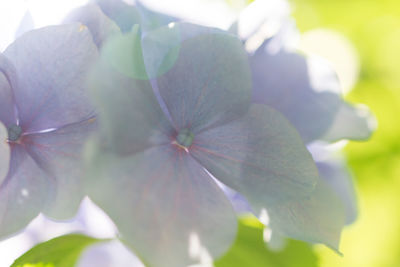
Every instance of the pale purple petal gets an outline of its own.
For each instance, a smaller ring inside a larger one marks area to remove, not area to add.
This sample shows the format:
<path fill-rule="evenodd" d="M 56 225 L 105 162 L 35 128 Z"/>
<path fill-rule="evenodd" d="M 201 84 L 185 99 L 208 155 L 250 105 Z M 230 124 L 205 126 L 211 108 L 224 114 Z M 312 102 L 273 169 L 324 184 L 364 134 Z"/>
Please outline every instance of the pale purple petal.
<path fill-rule="evenodd" d="M 141 16 L 138 10 L 135 6 L 128 4 L 121 0 L 94 0 L 93 2 L 100 6 L 103 12 L 110 18 L 117 23 L 121 30 L 121 31 L 126 33 L 131 31 L 132 27 L 136 24 L 141 24 Z"/>
<path fill-rule="evenodd" d="M 140 25 L 144 31 L 150 31 L 158 28 L 165 25 L 168 25 L 169 23 L 178 21 L 178 19 L 161 13 L 159 13 L 149 9 L 143 5 L 140 1 L 137 1 L 136 6 L 137 9 L 140 15 L 141 21 Z"/>
<path fill-rule="evenodd" d="M 79 22 L 87 26 L 92 34 L 94 42 L 96 43 L 97 47 L 101 47 L 104 42 L 110 37 L 115 34 L 120 33 L 120 30 L 116 23 L 106 16 L 98 6 L 94 4 L 88 4 L 88 5 L 78 8 L 72 11 L 67 17 L 64 21 L 64 23 Z"/>
<path fill-rule="evenodd" d="M 254 105 L 250 109 L 247 115 L 238 120 L 229 123 L 203 132 L 195 136 L 190 152 L 214 177 L 241 194 L 248 199 L 255 212 L 259 213 L 261 209 L 278 203 L 301 198 L 311 194 L 318 179 L 317 169 L 311 156 L 304 146 L 299 135 L 286 119 L 276 111 L 264 105 Z"/>
<path fill-rule="evenodd" d="M 177 20 L 176 18 L 159 13 L 151 10 L 144 6 L 140 1 L 136 1 L 135 5 L 128 4 L 121 0 L 95 0 L 94 2 L 98 4 L 106 15 L 116 22 L 122 31 L 123 32 L 130 32 L 132 28 L 135 24 L 139 24 L 144 32 L 150 31 Z"/>
<path fill-rule="evenodd" d="M 23 34 L 29 31 L 34 29 L 34 22 L 31 14 L 28 10 L 23 17 L 15 34 L 15 38 L 17 38 L 21 36 Z"/>
<path fill-rule="evenodd" d="M 130 68 L 125 68 L 123 57 L 113 57 L 105 52 L 92 73 L 90 80 L 90 88 L 94 103 L 97 105 L 100 118 L 100 127 L 110 146 L 119 153 L 125 154 L 138 152 L 153 146 L 172 142 L 169 137 L 175 134 L 156 99 L 149 81 L 136 79 L 129 76 L 130 72 Z M 135 33 L 131 33 L 123 36 L 119 36 L 114 38 L 104 47 L 104 51 L 108 51 L 108 46 L 111 45 L 111 52 L 113 46 L 116 42 L 120 44 L 135 44 Z M 139 67 L 144 65 L 143 60 L 138 53 L 133 55 L 128 64 L 135 64 Z M 140 43 L 140 40 L 136 39 Z"/>
<path fill-rule="evenodd" d="M 87 28 L 79 24 L 70 24 L 72 25 L 54 26 L 47 27 L 37 30 L 31 31 L 23 35 L 8 47 L 4 53 L 14 65 L 18 74 L 18 86 L 13 89 L 18 110 L 20 123 L 25 132 L 33 132 L 56 128 L 84 119 L 94 111 L 86 95 L 86 77 L 89 67 L 97 57 L 97 49 Z"/>
<path fill-rule="evenodd" d="M 218 185 L 219 185 L 225 194 L 226 196 L 230 201 L 236 213 L 239 215 L 254 213 L 253 209 L 252 209 L 250 204 L 244 196 L 230 188 L 223 184 L 217 180 L 216 180 Z"/>
<path fill-rule="evenodd" d="M 278 31 L 282 25 L 284 21 L 286 21 L 290 14 L 290 8 L 289 3 L 285 0 L 256 0 L 249 5 L 241 12 L 239 17 L 237 21 L 231 27 L 231 31 L 238 35 L 241 39 L 246 40 L 260 34 L 264 27 L 266 32 L 268 28 L 270 35 L 272 30 Z"/>
<path fill-rule="evenodd" d="M 87 138 L 96 128 L 96 124 L 95 119 L 88 119 L 86 120 L 62 127 L 56 130 L 45 133 L 31 134 L 24 136 L 24 143 L 29 154 L 44 171 L 48 177 L 51 177 L 54 189 L 54 197 L 44 210 L 45 214 L 57 219 L 69 219 L 74 216 L 85 193 L 83 188 L 82 177 L 84 177 L 84 168 L 81 157 L 82 151 Z"/>
<path fill-rule="evenodd" d="M 186 266 L 197 261 L 200 254 L 208 252 L 213 257 L 221 256 L 229 248 L 235 237 L 237 228 L 236 216 L 229 202 L 219 187 L 200 165 L 189 156 L 184 150 L 168 145 L 152 148 L 132 156 L 122 157 L 104 150 L 98 149 L 99 145 L 92 143 L 89 147 L 89 154 L 91 170 L 90 176 L 91 180 L 88 185 L 91 199 L 106 211 L 115 222 L 120 231 L 122 240 L 134 249 L 139 257 L 150 266 L 164 267 L 177 266 Z"/>
<path fill-rule="evenodd" d="M 0 54 L 0 121 L 7 127 L 12 124 L 16 124 L 17 120 L 17 116 L 14 103 L 13 89 L 12 88 L 17 86 L 17 76 L 16 71 L 14 67 L 10 61 L 2 54 Z"/>
<path fill-rule="evenodd" d="M 237 118 L 244 114 L 249 107 L 251 82 L 246 54 L 239 40 L 227 34 L 216 33 L 214 34 L 202 34 L 185 40 L 181 43 L 178 57 L 171 69 L 157 79 L 160 94 L 166 105 L 176 129 L 190 128 L 194 134 L 209 127 L 215 126 Z"/>
<path fill-rule="evenodd" d="M 267 104 L 283 113 L 296 128 L 306 143 L 319 138 L 329 129 L 342 102 L 339 96 L 333 92 L 332 87 L 340 88 L 335 72 L 331 69 L 318 74 L 317 80 L 323 80 L 315 86 L 316 83 L 312 81 L 314 73 L 311 73 L 310 64 L 306 58 L 299 54 L 282 50 L 275 54 L 268 52 L 266 48 L 267 41 L 263 46 L 258 49 L 254 55 L 250 57 L 251 66 L 253 78 L 253 102 Z M 320 70 L 320 68 L 314 68 L 314 70 Z"/>
<path fill-rule="evenodd" d="M 331 142 L 333 141 L 337 141 L 341 139 L 364 140 L 370 137 L 377 126 L 377 122 L 375 118 L 371 113 L 367 106 L 359 105 L 353 105 L 346 103 L 342 103 L 339 109 L 336 113 L 333 121 L 330 127 L 324 134 L 320 139 Z"/>
<path fill-rule="evenodd" d="M 10 148 L 6 141 L 8 137 L 8 132 L 6 127 L 0 122 L 0 185 L 2 184 L 7 175 L 10 161 Z"/>
<path fill-rule="evenodd" d="M 345 212 L 341 201 L 335 193 L 323 180 L 320 179 L 314 191 L 310 196 L 294 201 L 290 200 L 267 207 L 268 215 L 270 219 L 270 225 L 271 229 L 281 235 L 314 243 L 323 243 L 335 250 L 338 250 L 341 231 L 345 223 Z"/>
<path fill-rule="evenodd" d="M 315 162 L 320 175 L 320 176 L 326 183 L 337 195 L 342 202 L 345 209 L 346 217 L 346 224 L 354 223 L 357 218 L 358 213 L 356 196 L 354 186 L 349 172 L 346 168 L 344 163 L 338 160 L 331 159 L 329 160 Z M 254 213 L 248 201 L 244 197 L 244 196 L 221 183 L 218 183 L 232 204 L 235 210 L 239 214 Z M 254 214 L 257 216 L 260 214 Z"/>
<path fill-rule="evenodd" d="M 0 237 L 6 237 L 20 230 L 24 227 L 35 217 L 36 217 L 49 200 L 51 200 L 53 196 L 52 178 L 48 176 L 42 168 L 38 166 L 34 159 L 28 155 L 21 145 L 15 145 L 12 149 L 9 171 L 7 176 L 0 186 Z"/>
<path fill-rule="evenodd" d="M 344 163 L 340 161 L 329 160 L 330 161 L 317 162 L 317 166 L 321 177 L 332 190 L 336 193 L 338 197 L 342 202 L 345 209 L 346 219 L 346 224 L 350 224 L 354 222 L 357 218 L 358 213 L 356 196 L 354 186 L 349 172 L 346 168 Z"/>

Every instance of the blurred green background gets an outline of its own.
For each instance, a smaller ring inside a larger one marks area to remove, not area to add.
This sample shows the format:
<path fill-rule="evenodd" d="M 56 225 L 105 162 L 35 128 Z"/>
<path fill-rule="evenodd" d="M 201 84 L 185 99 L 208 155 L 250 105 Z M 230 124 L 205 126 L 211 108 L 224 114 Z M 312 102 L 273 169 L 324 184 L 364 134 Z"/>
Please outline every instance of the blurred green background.
<path fill-rule="evenodd" d="M 346 97 L 350 101 L 363 103 L 369 106 L 377 118 L 378 122 L 378 129 L 369 141 L 362 143 L 350 142 L 345 149 L 349 164 L 355 176 L 360 214 L 356 223 L 346 228 L 342 237 L 341 247 L 344 257 L 340 257 L 325 247 L 317 247 L 317 254 L 319 258 L 320 266 L 327 267 L 339 266 L 358 267 L 400 266 L 400 108 L 400 0 L 292 0 L 293 9 L 297 24 L 301 32 L 323 27 L 335 30 L 343 34 L 352 41 L 358 51 L 360 62 L 360 72 L 359 79 L 354 89 Z"/>

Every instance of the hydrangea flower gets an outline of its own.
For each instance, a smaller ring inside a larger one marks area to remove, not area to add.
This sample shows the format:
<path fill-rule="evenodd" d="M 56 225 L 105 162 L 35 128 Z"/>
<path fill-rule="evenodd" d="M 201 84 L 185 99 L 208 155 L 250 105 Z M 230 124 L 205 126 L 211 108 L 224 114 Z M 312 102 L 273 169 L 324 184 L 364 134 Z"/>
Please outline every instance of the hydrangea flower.
<path fill-rule="evenodd" d="M 347 103 L 340 96 L 341 89 L 338 78 L 328 62 L 316 57 L 306 57 L 297 51 L 296 41 L 300 35 L 289 17 L 290 11 L 286 1 L 256 1 L 243 11 L 239 19 L 231 28 L 243 41 L 248 53 L 252 72 L 253 90 L 253 102 L 268 105 L 280 111 L 297 129 L 305 143 L 310 143 L 320 139 L 328 141 L 336 141 L 344 138 L 362 140 L 368 138 L 373 130 L 373 118 L 367 109 Z M 323 187 L 317 187 L 314 193 L 314 211 L 319 209 L 319 213 L 309 217 L 318 218 L 316 223 L 312 226 L 306 224 L 295 231 L 280 219 L 287 217 L 285 221 L 300 221 L 306 212 L 298 212 L 303 208 L 294 202 L 279 207 L 280 211 L 273 207 L 266 207 L 269 217 L 269 226 L 277 236 L 286 236 L 314 242 L 325 235 L 314 230 L 317 224 L 328 225 L 324 220 L 337 220 L 337 224 L 342 222 L 351 223 L 355 220 L 357 213 L 354 191 L 348 172 L 342 163 L 331 158 L 322 162 L 318 160 L 321 149 L 315 152 L 313 146 L 309 146 L 317 164 Z M 239 213 L 252 212 L 245 198 L 239 193 L 227 188 L 226 192 Z M 334 235 L 324 237 L 334 241 Z M 334 212 L 328 211 L 331 207 L 336 207 Z M 281 212 L 286 210 L 286 215 Z"/>
<path fill-rule="evenodd" d="M 254 210 L 258 213 L 265 208 L 272 209 L 271 215 L 286 235 L 313 242 L 323 242 L 336 249 L 339 235 L 344 220 L 341 205 L 323 182 L 319 179 L 316 167 L 299 134 L 280 113 L 266 105 L 251 104 L 251 76 L 247 56 L 240 41 L 231 35 L 215 30 L 179 23 L 148 33 L 141 39 L 137 30 L 129 34 L 113 38 L 104 46 L 100 62 L 96 66 L 91 79 L 91 91 L 99 112 L 100 136 L 89 144 L 87 155 L 90 171 L 88 185 L 89 196 L 112 218 L 120 230 L 122 239 L 135 250 L 144 262 L 152 266 L 185 266 L 195 260 L 190 248 L 195 243 L 207 248 L 212 257 L 218 257 L 229 248 L 236 235 L 236 216 L 229 201 L 214 179 L 232 188 L 246 197 Z M 125 47 L 126 58 L 111 56 L 114 47 Z M 150 81 L 135 72 L 140 64 L 150 73 Z M 149 63 L 148 54 L 158 55 L 159 64 Z M 156 64 L 159 72 L 153 71 Z M 133 60 L 135 64 L 126 64 Z"/>
<path fill-rule="evenodd" d="M 367 111 L 353 106 L 343 101 L 338 93 L 341 88 L 336 74 L 326 61 L 315 57 L 306 57 L 283 47 L 277 52 L 272 51 L 270 44 L 276 40 L 268 39 L 250 57 L 253 79 L 253 94 L 254 102 L 267 104 L 283 113 L 298 130 L 306 143 L 316 140 L 336 141 L 344 138 L 361 140 L 366 139 L 370 136 L 372 129 L 369 117 L 372 115 Z"/>
<path fill-rule="evenodd" d="M 0 57 L 0 100 L 1 150 L 2 163 L 0 177 L 0 237 L 7 236 L 19 230 L 41 212 L 54 218 L 63 219 L 73 217 L 84 194 L 81 184 L 82 169 L 80 159 L 81 150 L 86 137 L 94 129 L 93 110 L 86 95 L 85 77 L 90 65 L 98 56 L 98 51 L 87 28 L 78 23 L 69 25 L 47 27 L 25 33 L 8 47 Z"/>
<path fill-rule="evenodd" d="M 358 107 L 345 102 L 341 96 L 341 86 L 335 72 L 328 62 L 316 56 L 305 56 L 299 53 L 297 42 L 299 33 L 289 15 L 291 10 L 285 1 L 277 0 L 275 1 L 255 1 L 245 9 L 231 30 L 238 34 L 243 41 L 249 53 L 249 58 L 252 72 L 253 88 L 253 102 L 266 104 L 280 111 L 294 125 L 301 135 L 306 144 L 316 140 L 335 141 L 342 139 L 353 139 L 360 140 L 367 139 L 373 130 L 372 116 L 367 109 Z M 271 2 L 276 4 L 274 15 L 260 11 L 270 7 Z"/>

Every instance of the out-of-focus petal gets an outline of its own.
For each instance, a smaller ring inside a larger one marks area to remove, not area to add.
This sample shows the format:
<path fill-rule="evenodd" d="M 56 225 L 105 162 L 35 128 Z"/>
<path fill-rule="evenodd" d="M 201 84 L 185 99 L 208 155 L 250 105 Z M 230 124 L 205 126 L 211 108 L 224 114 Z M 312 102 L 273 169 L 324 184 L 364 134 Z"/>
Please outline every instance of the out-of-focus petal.
<path fill-rule="evenodd" d="M 148 77 L 152 79 L 159 77 L 168 71 L 175 64 L 180 52 L 181 43 L 186 40 L 197 36 L 209 34 L 219 34 L 223 33 L 222 31 L 214 28 L 205 27 L 188 23 L 178 22 L 180 23 L 171 23 L 167 26 L 161 27 L 151 31 L 143 33 L 142 38 L 142 42 L 143 56 Z"/>
<path fill-rule="evenodd" d="M 134 24 L 141 24 L 141 16 L 138 9 L 134 6 L 128 4 L 123 1 L 119 0 L 94 0 L 93 2 L 99 5 L 103 12 L 110 18 L 117 23 L 120 28 L 122 32 L 130 32 Z"/>
<path fill-rule="evenodd" d="M 131 47 L 131 44 L 139 44 L 136 33 L 131 33 L 123 36 L 117 36 L 105 45 L 100 61 L 96 65 L 90 77 L 90 88 L 94 103 L 97 105 L 100 118 L 100 127 L 112 148 L 122 154 L 138 152 L 152 146 L 172 142 L 169 138 L 174 132 L 157 101 L 150 83 L 148 80 L 141 80 L 133 78 L 137 67 L 144 69 L 144 65 L 139 48 Z M 115 50 L 116 56 L 112 57 L 116 42 L 126 48 L 120 51 L 126 51 L 131 57 L 125 58 Z M 130 49 L 137 51 L 129 54 Z"/>
<path fill-rule="evenodd" d="M 4 53 L 14 65 L 18 73 L 18 86 L 13 88 L 21 126 L 25 132 L 33 132 L 56 128 L 81 120 L 93 112 L 92 108 L 86 95 L 86 78 L 89 67 L 98 56 L 97 49 L 87 28 L 79 24 L 70 24 L 72 25 L 52 26 L 28 32 L 11 44 Z"/>
<path fill-rule="evenodd" d="M 26 144 L 28 152 L 38 165 L 46 172 L 47 176 L 52 177 L 54 189 L 54 198 L 44 211 L 45 214 L 57 219 L 69 219 L 73 217 L 78 209 L 80 203 L 84 196 L 82 178 L 84 174 L 81 156 L 83 148 L 88 136 L 93 133 L 96 127 L 96 123 L 94 119 L 90 119 L 68 125 L 51 132 L 45 133 L 31 134 L 24 136 L 24 144 Z"/>
<path fill-rule="evenodd" d="M 335 250 L 338 251 L 341 231 L 345 223 L 345 212 L 341 201 L 333 191 L 323 180 L 319 180 L 314 192 L 309 196 L 301 200 L 282 202 L 267 208 L 272 230 L 281 235 L 314 243 L 323 243 Z"/>
<path fill-rule="evenodd" d="M 296 26 L 295 20 L 287 19 L 282 21 L 278 32 L 276 32 L 268 27 L 268 23 L 264 26 L 267 26 L 266 29 L 262 28 L 259 33 L 246 40 L 245 45 L 247 51 L 251 54 L 255 52 L 259 47 L 263 45 L 266 39 L 269 39 L 267 43 L 265 48 L 269 53 L 274 54 L 278 53 L 281 49 L 286 49 L 289 51 L 296 51 L 300 38 L 300 34 Z"/>
<path fill-rule="evenodd" d="M 351 224 L 356 220 L 358 212 L 355 191 L 351 177 L 348 171 L 343 163 L 337 160 L 329 160 L 331 161 L 316 162 L 321 177 L 331 188 L 338 196 L 338 197 L 342 202 L 345 209 L 346 219 L 346 224 Z"/>
<path fill-rule="evenodd" d="M 87 26 L 92 34 L 94 42 L 96 43 L 97 47 L 101 47 L 105 40 L 111 36 L 115 34 L 120 33 L 120 29 L 111 19 L 107 17 L 97 5 L 93 4 L 88 4 L 88 5 L 78 8 L 72 11 L 67 17 L 64 21 L 64 23 L 79 22 Z"/>
<path fill-rule="evenodd" d="M 7 127 L 12 124 L 16 124 L 17 120 L 17 117 L 15 113 L 15 106 L 13 94 L 13 88 L 17 86 L 17 76 L 16 71 L 12 63 L 2 54 L 0 54 L 0 121 Z"/>
<path fill-rule="evenodd" d="M 15 145 L 12 150 L 9 171 L 7 176 L 0 186 L 0 239 L 12 234 L 26 226 L 42 209 L 45 205 L 51 199 L 53 190 L 52 186 L 53 180 L 46 174 L 42 168 L 38 166 L 34 159 L 28 155 L 21 145 Z"/>
<path fill-rule="evenodd" d="M 2 184 L 8 172 L 10 161 L 10 148 L 6 141 L 8 137 L 8 132 L 6 127 L 0 122 L 0 185 Z"/>
<path fill-rule="evenodd" d="M 23 34 L 35 28 L 33 19 L 31 14 L 28 9 L 25 14 L 21 21 L 17 30 L 15 34 L 15 38 L 17 38 L 21 36 Z"/>
<path fill-rule="evenodd" d="M 235 5 L 240 1 L 235 1 L 234 6 L 230 5 L 227 1 L 219 1 L 221 0 L 214 1 L 192 0 L 185 1 L 179 0 L 165 0 L 161 1 L 157 0 L 138 0 L 150 10 L 160 12 L 164 14 L 178 18 L 180 21 L 184 21 L 199 25 L 211 27 L 216 27 L 222 29 L 227 30 L 236 18 L 239 10 L 247 4 L 243 0 L 239 5 Z"/>
<path fill-rule="evenodd" d="M 123 32 L 130 32 L 132 28 L 135 24 L 139 24 L 144 32 L 150 31 L 178 20 L 178 19 L 149 9 L 145 6 L 139 1 L 136 1 L 135 5 L 128 4 L 123 1 L 119 0 L 95 0 L 94 2 L 98 4 L 105 14 L 115 21 Z"/>
<path fill-rule="evenodd" d="M 178 19 L 164 14 L 153 11 L 144 6 L 140 1 L 137 1 L 136 6 L 140 14 L 141 18 L 141 26 L 144 31 L 150 31 L 158 28 L 165 25 L 169 24 L 169 23 L 178 21 Z"/>
<path fill-rule="evenodd" d="M 251 96 L 251 79 L 246 54 L 240 41 L 231 35 L 220 33 L 213 34 L 201 34 L 183 41 L 180 46 L 179 55 L 174 64 L 165 74 L 157 78 L 157 82 L 160 94 L 166 105 L 176 129 L 190 128 L 194 134 L 209 127 L 215 126 L 237 118 L 244 114 L 248 109 Z"/>
<path fill-rule="evenodd" d="M 337 141 L 341 139 L 363 140 L 368 139 L 376 128 L 377 122 L 375 118 L 371 113 L 367 107 L 362 105 L 351 105 L 346 103 L 342 103 L 339 109 L 336 113 L 333 121 L 330 127 L 324 134 L 320 139 L 327 141 Z"/>
<path fill-rule="evenodd" d="M 190 149 L 190 153 L 216 178 L 233 189 L 244 195 L 258 214 L 262 208 L 276 205 L 281 202 L 299 199 L 311 194 L 318 179 L 317 169 L 311 156 L 304 146 L 300 136 L 285 118 L 276 111 L 264 105 L 255 105 L 251 106 L 248 114 L 240 119 L 221 126 L 203 132 L 196 136 Z"/>
<path fill-rule="evenodd" d="M 230 188 L 223 184 L 219 181 L 216 178 L 215 180 L 230 201 L 236 213 L 240 215 L 251 213 L 253 213 L 253 211 L 251 207 L 249 202 L 246 200 L 244 196 Z"/>
<path fill-rule="evenodd" d="M 320 70 L 320 68 L 309 68 L 310 64 L 305 57 L 296 53 L 281 51 L 276 54 L 269 53 L 266 49 L 265 43 L 250 59 L 253 77 L 253 100 L 257 103 L 268 104 L 284 114 L 296 128 L 306 143 L 322 136 L 331 125 L 335 115 L 339 108 L 342 101 L 336 93 L 333 93 L 333 86 L 339 86 L 337 77 L 333 70 L 323 72 L 318 74 L 317 78 L 313 76 L 313 70 Z M 318 78 L 318 82 L 314 80 Z"/>
<path fill-rule="evenodd" d="M 12 1 L 1 1 L 0 6 L 0 52 L 3 52 L 8 45 L 14 41 L 17 29 L 20 24 L 22 19 L 28 8 L 27 1 L 23 0 L 14 0 Z"/>
<path fill-rule="evenodd" d="M 283 21 L 287 19 L 290 13 L 290 9 L 288 1 L 283 0 L 272 0 L 266 1 L 262 0 L 258 0 L 253 2 L 244 9 L 241 13 L 238 19 L 235 24 L 231 26 L 231 30 L 237 34 L 240 38 L 246 40 L 258 33 L 260 31 L 269 31 L 264 33 L 268 36 L 263 36 L 264 40 L 265 39 L 278 31 L 283 23 Z"/>
<path fill-rule="evenodd" d="M 177 266 L 186 266 L 197 261 L 207 253 L 214 257 L 218 257 L 227 250 L 235 238 L 237 225 L 235 213 L 222 191 L 204 169 L 183 150 L 167 145 L 151 148 L 132 156 L 122 157 L 97 148 L 100 146 L 93 142 L 88 147 L 89 164 L 91 171 L 88 185 L 89 195 L 114 221 L 120 231 L 122 240 L 133 248 L 144 262 L 150 266 L 164 267 Z"/>

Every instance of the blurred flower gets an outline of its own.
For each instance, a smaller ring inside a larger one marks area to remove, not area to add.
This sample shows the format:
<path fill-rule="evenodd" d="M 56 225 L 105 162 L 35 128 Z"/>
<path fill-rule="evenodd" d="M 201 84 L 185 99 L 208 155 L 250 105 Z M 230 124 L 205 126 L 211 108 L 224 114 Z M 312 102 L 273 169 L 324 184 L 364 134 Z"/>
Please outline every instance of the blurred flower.
<path fill-rule="evenodd" d="M 299 34 L 289 17 L 289 7 L 284 5 L 285 1 L 279 0 L 277 1 L 256 1 L 247 8 L 232 29 L 242 38 L 248 50 L 253 80 L 253 101 L 271 106 L 284 114 L 300 133 L 305 143 L 320 139 L 328 141 L 336 141 L 344 138 L 362 140 L 368 138 L 373 130 L 373 123 L 371 123 L 371 114 L 364 108 L 359 109 L 358 107 L 345 102 L 341 97 L 341 85 L 335 72 L 328 62 L 316 56 L 305 57 L 297 51 Z M 276 12 L 259 12 L 269 2 L 276 2 Z"/>
<path fill-rule="evenodd" d="M 80 24 L 47 27 L 24 34 L 8 47 L 4 53 L 0 55 L 0 121 L 3 126 L 2 135 L 3 140 L 0 154 L 10 163 L 0 172 L 0 236 L 4 237 L 14 233 L 25 226 L 41 212 L 58 219 L 69 218 L 73 216 L 84 194 L 81 182 L 82 170 L 80 160 L 81 150 L 87 136 L 94 129 L 93 110 L 86 96 L 85 78 L 89 67 L 98 55 L 97 49 L 88 30 Z"/>
<path fill-rule="evenodd" d="M 138 1 L 135 5 L 125 3 L 124 1 L 118 0 L 96 0 L 91 3 L 75 9 L 70 12 L 64 20 L 63 23 L 79 22 L 87 26 L 89 29 L 97 46 L 101 47 L 106 40 L 113 35 L 122 32 L 130 32 L 135 25 L 140 24 L 143 33 L 170 23 L 171 22 L 176 20 L 175 18 L 158 13 L 150 10 L 145 7 Z"/>
<path fill-rule="evenodd" d="M 356 219 L 358 214 L 356 196 L 352 180 L 352 177 L 344 159 L 344 158 L 340 153 L 341 146 L 337 147 L 337 144 L 330 145 L 322 142 L 315 142 L 307 146 L 309 150 L 312 154 L 315 161 L 321 177 L 336 193 L 343 204 L 345 209 L 344 211 L 346 215 L 346 224 L 352 224 Z"/>
<path fill-rule="evenodd" d="M 66 24 L 70 23 L 79 22 L 87 26 L 91 34 L 96 45 L 100 48 L 107 39 L 113 35 L 121 32 L 117 24 L 109 18 L 104 14 L 100 7 L 94 4 L 88 4 L 84 6 L 79 7 L 71 11 L 63 21 Z"/>
<path fill-rule="evenodd" d="M 335 72 L 328 62 L 318 57 L 306 57 L 297 51 L 299 34 L 294 24 L 289 17 L 290 10 L 286 1 L 278 0 L 276 1 L 256 1 L 243 11 L 238 20 L 231 28 L 243 41 L 249 55 L 253 84 L 253 102 L 268 105 L 281 112 L 296 128 L 306 144 L 317 140 L 334 141 L 342 139 L 367 139 L 375 128 L 374 119 L 367 108 L 346 103 L 340 96 L 341 86 Z M 350 223 L 355 220 L 357 212 L 353 186 L 344 162 L 330 157 L 320 160 L 321 153 L 328 154 L 323 148 L 315 149 L 315 144 L 309 147 L 316 162 L 324 189 L 317 189 L 314 193 L 317 197 L 313 200 L 315 206 L 325 201 L 329 203 L 328 198 L 336 200 L 329 205 L 343 206 L 342 214 L 330 215 L 330 219 L 346 216 L 346 223 Z M 308 240 L 299 233 L 289 232 L 282 221 L 276 221 L 276 212 L 286 211 L 286 221 L 299 221 L 299 214 L 292 209 L 300 203 L 288 202 L 286 207 L 280 207 L 282 211 L 276 211 L 276 207 L 267 207 L 269 218 L 268 222 L 273 231 L 279 236 L 286 236 Z M 227 189 L 226 191 L 239 212 L 251 212 L 247 207 L 245 199 L 237 192 Z M 311 232 L 307 225 L 304 225 L 303 232 Z M 322 220 L 328 219 L 311 215 Z M 321 190 L 326 191 L 321 195 Z"/>
<path fill-rule="evenodd" d="M 145 7 L 141 2 L 136 0 L 134 4 L 129 4 L 121 0 L 94 0 L 93 2 L 97 4 L 107 16 L 117 23 L 120 28 L 122 32 L 130 32 L 135 24 L 141 24 L 141 31 L 148 31 L 157 28 L 161 26 L 166 25 L 177 20 L 176 18 L 160 13 L 151 10 Z"/>
<path fill-rule="evenodd" d="M 123 239 L 149 264 L 156 266 L 182 266 L 193 260 L 187 250 L 195 243 L 205 247 L 212 257 L 217 257 L 228 249 L 236 234 L 236 217 L 226 197 L 211 176 L 245 196 L 256 213 L 268 207 L 273 223 L 279 224 L 280 231 L 286 235 L 312 242 L 322 242 L 336 249 L 344 219 L 340 203 L 323 182 L 319 180 L 317 170 L 298 133 L 280 113 L 265 105 L 251 104 L 251 75 L 246 54 L 240 41 L 231 35 L 220 31 L 187 24 L 179 23 L 158 29 L 140 38 L 138 29 L 127 35 L 115 37 L 104 46 L 100 62 L 96 66 L 91 79 L 92 94 L 99 111 L 101 136 L 89 144 L 87 155 L 91 171 L 88 187 L 90 197 L 104 209 L 115 222 L 121 232 Z M 136 73 L 139 64 L 144 67 L 152 80 Z M 125 47 L 126 58 L 112 56 L 120 47 Z M 159 61 L 157 72 L 146 55 L 153 55 L 152 62 Z"/>

